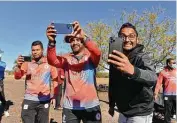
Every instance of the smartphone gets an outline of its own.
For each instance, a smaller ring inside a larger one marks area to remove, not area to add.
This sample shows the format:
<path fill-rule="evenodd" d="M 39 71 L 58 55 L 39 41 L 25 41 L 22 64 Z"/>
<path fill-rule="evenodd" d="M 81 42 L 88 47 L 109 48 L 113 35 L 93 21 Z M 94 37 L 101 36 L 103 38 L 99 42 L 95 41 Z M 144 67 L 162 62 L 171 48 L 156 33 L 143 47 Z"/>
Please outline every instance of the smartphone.
<path fill-rule="evenodd" d="M 110 54 L 114 51 L 112 50 L 116 50 L 120 52 L 123 52 L 122 43 L 123 45 L 123 40 L 121 38 L 117 37 L 110 37 L 109 42 L 109 54 Z"/>
<path fill-rule="evenodd" d="M 109 54 L 112 54 L 113 50 L 117 50 L 118 51 L 123 52 L 122 43 L 123 45 L 123 40 L 121 38 L 117 37 L 110 37 L 109 42 L 109 47 L 108 58 L 109 60 Z M 114 64 L 113 67 L 116 67 Z M 111 63 L 110 65 L 112 66 Z"/>
<path fill-rule="evenodd" d="M 57 31 L 57 34 L 71 34 L 73 30 L 73 25 L 71 24 L 57 23 L 53 23 L 54 27 Z"/>
<path fill-rule="evenodd" d="M 23 57 L 25 62 L 31 62 L 31 56 L 21 56 Z"/>

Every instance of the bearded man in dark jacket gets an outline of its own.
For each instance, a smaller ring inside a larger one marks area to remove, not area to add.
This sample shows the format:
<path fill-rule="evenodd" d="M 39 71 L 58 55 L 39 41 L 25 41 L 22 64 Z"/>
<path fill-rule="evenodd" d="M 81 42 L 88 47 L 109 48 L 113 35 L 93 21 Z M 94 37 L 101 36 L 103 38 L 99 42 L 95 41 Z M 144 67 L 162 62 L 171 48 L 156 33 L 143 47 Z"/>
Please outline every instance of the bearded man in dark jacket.
<path fill-rule="evenodd" d="M 130 23 L 126 23 L 121 26 L 118 35 L 121 39 L 122 38 L 123 43 L 122 44 L 123 53 L 120 52 L 115 50 L 110 54 L 109 55 L 108 62 L 110 65 L 109 88 L 109 114 L 113 116 L 114 114 L 114 109 L 115 105 L 117 106 L 119 113 L 119 118 L 118 123 L 152 123 L 153 109 L 154 104 L 152 87 L 155 85 L 157 77 L 155 71 L 154 66 L 153 66 L 150 58 L 150 54 L 143 52 L 144 46 L 140 44 L 138 44 L 138 33 L 135 27 Z"/>

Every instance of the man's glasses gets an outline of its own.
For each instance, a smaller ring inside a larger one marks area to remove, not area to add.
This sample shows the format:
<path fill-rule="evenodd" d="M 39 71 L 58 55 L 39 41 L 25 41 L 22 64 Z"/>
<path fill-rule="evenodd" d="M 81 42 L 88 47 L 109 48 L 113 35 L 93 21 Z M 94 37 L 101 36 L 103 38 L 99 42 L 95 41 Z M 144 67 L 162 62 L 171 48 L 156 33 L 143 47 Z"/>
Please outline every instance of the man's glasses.
<path fill-rule="evenodd" d="M 133 40 L 136 38 L 136 34 L 131 34 L 127 36 L 125 34 L 121 34 L 120 37 L 120 39 L 121 37 L 123 41 L 127 41 L 126 40 L 128 36 L 128 39 L 132 41 Z"/>

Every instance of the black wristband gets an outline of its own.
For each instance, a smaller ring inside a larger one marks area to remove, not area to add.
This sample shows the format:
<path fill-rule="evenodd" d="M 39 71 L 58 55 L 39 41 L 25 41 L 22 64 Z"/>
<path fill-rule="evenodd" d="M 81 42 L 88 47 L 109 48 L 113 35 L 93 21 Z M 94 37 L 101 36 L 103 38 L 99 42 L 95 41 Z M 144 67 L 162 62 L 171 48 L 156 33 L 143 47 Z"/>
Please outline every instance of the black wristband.
<path fill-rule="evenodd" d="M 56 41 L 49 41 L 48 46 L 51 47 L 55 47 L 56 43 Z"/>

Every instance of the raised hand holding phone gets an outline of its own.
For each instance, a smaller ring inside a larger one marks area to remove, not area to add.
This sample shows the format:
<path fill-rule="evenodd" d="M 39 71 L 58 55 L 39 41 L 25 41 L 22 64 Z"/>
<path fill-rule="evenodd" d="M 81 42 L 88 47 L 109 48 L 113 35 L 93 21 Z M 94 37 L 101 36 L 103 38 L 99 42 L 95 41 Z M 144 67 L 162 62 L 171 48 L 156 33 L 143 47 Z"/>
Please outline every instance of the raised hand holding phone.
<path fill-rule="evenodd" d="M 57 34 L 71 34 L 73 31 L 73 24 L 68 24 L 60 23 L 56 23 L 52 22 L 47 28 L 46 32 L 47 38 L 48 38 L 50 42 L 55 42 L 55 37 L 56 39 Z"/>
<path fill-rule="evenodd" d="M 32 58 L 31 60 L 31 56 L 22 56 L 25 62 L 31 62 Z"/>
<path fill-rule="evenodd" d="M 81 39 L 82 40 L 83 40 L 87 37 L 85 32 L 84 31 L 81 27 L 78 21 L 74 21 L 76 22 L 73 22 L 73 32 L 70 34 L 65 35 L 68 37 L 76 37 Z"/>
<path fill-rule="evenodd" d="M 122 47 L 123 41 L 121 38 L 117 37 L 110 37 L 109 44 L 109 53 L 108 54 L 114 53 L 113 52 L 113 50 L 116 50 L 120 52 L 124 52 L 123 51 Z"/>
<path fill-rule="evenodd" d="M 67 34 L 66 37 L 77 37 L 84 40 L 87 37 L 85 33 L 81 27 L 78 21 L 73 22 L 72 24 L 56 23 L 52 23 L 47 27 L 46 34 L 50 42 L 55 42 L 55 37 L 56 39 L 57 34 Z"/>
<path fill-rule="evenodd" d="M 46 35 L 50 43 L 51 42 L 55 42 L 55 40 L 57 33 L 56 28 L 55 30 L 54 26 L 53 23 L 49 24 L 46 31 Z"/>
<path fill-rule="evenodd" d="M 20 68 L 24 61 L 24 57 L 23 59 L 22 55 L 19 55 L 16 61 L 17 63 L 17 67 L 19 67 Z"/>

